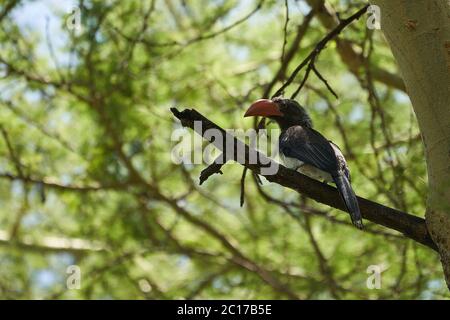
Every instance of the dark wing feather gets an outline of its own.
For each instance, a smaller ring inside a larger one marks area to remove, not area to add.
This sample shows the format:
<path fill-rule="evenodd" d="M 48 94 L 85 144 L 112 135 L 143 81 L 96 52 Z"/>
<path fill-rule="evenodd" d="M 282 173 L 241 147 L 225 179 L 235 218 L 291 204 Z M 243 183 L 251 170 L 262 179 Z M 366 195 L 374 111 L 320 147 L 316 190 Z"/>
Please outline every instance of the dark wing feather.
<path fill-rule="evenodd" d="M 295 158 L 303 162 L 314 166 L 333 175 L 337 173 L 338 169 L 338 162 L 335 153 L 328 140 L 318 132 L 310 128 L 299 126 L 293 126 L 286 130 L 280 137 L 280 150 L 285 156 Z"/>
<path fill-rule="evenodd" d="M 343 156 L 341 152 L 337 146 L 334 148 L 329 141 L 318 132 L 312 129 L 299 126 L 294 126 L 286 130 L 280 137 L 280 150 L 285 156 L 295 158 L 305 163 L 316 167 L 331 174 L 348 212 L 350 213 L 353 224 L 360 229 L 364 228 L 357 198 L 350 184 L 350 175 Z"/>

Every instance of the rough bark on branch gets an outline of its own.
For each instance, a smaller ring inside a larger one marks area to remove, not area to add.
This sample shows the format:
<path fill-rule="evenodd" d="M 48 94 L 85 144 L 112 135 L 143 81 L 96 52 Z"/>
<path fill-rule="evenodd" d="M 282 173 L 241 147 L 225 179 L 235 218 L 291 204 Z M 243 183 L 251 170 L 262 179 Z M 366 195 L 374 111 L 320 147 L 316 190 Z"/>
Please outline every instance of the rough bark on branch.
<path fill-rule="evenodd" d="M 228 138 L 233 140 L 235 149 L 240 150 L 244 150 L 245 154 L 236 159 L 242 165 L 255 173 L 262 175 L 269 181 L 294 190 L 316 201 L 344 211 L 346 211 L 345 206 L 340 197 L 336 188 L 312 179 L 293 170 L 288 169 L 279 164 L 279 169 L 276 174 L 271 175 L 263 174 L 260 170 L 267 165 L 261 165 L 274 161 L 232 136 Z M 364 198 L 358 197 L 359 204 L 363 218 L 378 224 L 397 231 L 403 234 L 407 237 L 420 243 L 436 251 L 436 246 L 430 236 L 424 219 L 377 203 Z M 204 137 L 204 132 L 209 129 L 219 130 L 225 137 L 230 136 L 225 130 L 214 123 L 195 110 L 191 109 L 186 109 L 181 112 L 175 108 L 170 109 L 177 119 L 179 119 L 184 127 L 188 127 L 192 129 L 200 129 L 202 132 L 196 132 L 220 149 L 225 154 L 222 144 L 215 140 Z M 261 163 L 250 163 L 244 159 L 250 159 L 252 153 L 257 155 Z M 195 121 L 201 122 L 202 126 L 194 126 Z"/>

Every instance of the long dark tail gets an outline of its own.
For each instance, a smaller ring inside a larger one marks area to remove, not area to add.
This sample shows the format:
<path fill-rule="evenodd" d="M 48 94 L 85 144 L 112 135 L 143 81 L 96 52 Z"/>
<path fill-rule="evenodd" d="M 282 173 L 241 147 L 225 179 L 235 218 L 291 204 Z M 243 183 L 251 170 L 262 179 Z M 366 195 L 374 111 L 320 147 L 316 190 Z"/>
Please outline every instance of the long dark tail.
<path fill-rule="evenodd" d="M 348 211 L 350 214 L 352 222 L 358 229 L 363 229 L 362 217 L 360 211 L 357 199 L 355 194 L 348 179 L 345 175 L 339 175 L 332 177 L 342 198 Z"/>

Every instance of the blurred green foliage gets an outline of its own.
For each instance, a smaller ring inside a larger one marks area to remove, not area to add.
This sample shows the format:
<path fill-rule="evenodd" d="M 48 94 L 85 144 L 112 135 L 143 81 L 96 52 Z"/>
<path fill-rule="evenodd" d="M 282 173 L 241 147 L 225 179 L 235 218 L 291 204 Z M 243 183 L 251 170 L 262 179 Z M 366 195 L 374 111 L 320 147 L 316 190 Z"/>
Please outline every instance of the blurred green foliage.
<path fill-rule="evenodd" d="M 0 128 L 0 298 L 152 299 L 187 298 L 283 299 L 295 296 L 304 299 L 423 299 L 448 297 L 438 257 L 433 251 L 386 229 L 367 222 L 368 232 L 359 232 L 349 224 L 348 214 L 298 197 L 295 192 L 267 183 L 260 188 L 278 200 L 302 204 L 289 214 L 283 207 L 264 200 L 250 174 L 246 175 L 245 206 L 239 208 L 241 165 L 226 164 L 223 175 L 215 175 L 200 187 L 197 178 L 205 165 L 178 165 L 171 162 L 172 132 L 179 127 L 168 108 L 194 107 L 224 128 L 252 128 L 253 121 L 241 118 L 247 106 L 261 95 L 280 67 L 286 17 L 285 1 L 242 1 L 171 0 L 163 1 L 60 1 L 36 1 L 18 0 L 0 23 Z M 308 109 L 318 130 L 342 147 L 349 160 L 355 190 L 361 196 L 423 217 L 427 192 L 426 167 L 418 128 L 407 94 L 380 82 L 369 83 L 370 70 L 377 67 L 396 74 L 395 62 L 380 30 L 368 31 L 364 18 L 345 29 L 340 38 L 351 40 L 356 50 L 366 57 L 367 66 L 359 69 L 357 78 L 339 57 L 335 41 L 328 44 L 315 64 L 339 96 L 337 100 L 313 74 L 297 99 Z M 329 31 L 314 17 L 283 79 L 311 51 L 316 43 Z M 287 49 L 310 7 L 301 1 L 288 1 Z M 367 289 L 368 266 L 377 264 L 383 268 L 381 289 Z M 345 18 L 362 6 L 359 1 L 326 1 Z M 66 288 L 69 265 L 79 265 L 81 272 L 80 290 Z M 73 16 L 72 5 L 79 9 L 81 30 L 67 27 Z M 372 84 L 381 110 L 375 110 L 367 89 Z M 301 80 L 301 74 L 285 95 L 290 95 Z M 4 11 L 8 1 L 0 6 Z"/>

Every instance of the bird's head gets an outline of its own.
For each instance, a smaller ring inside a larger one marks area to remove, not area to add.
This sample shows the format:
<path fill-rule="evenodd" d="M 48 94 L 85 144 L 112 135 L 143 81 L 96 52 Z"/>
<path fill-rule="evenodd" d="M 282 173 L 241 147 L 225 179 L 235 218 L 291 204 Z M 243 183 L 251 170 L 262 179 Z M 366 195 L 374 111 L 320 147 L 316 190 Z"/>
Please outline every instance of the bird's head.
<path fill-rule="evenodd" d="M 277 97 L 272 99 L 260 99 L 251 104 L 251 105 L 243 117 L 256 116 L 261 116 L 269 118 L 276 121 L 280 126 L 283 129 L 296 125 L 312 128 L 312 121 L 306 111 L 297 101 L 290 99 L 286 99 Z"/>

